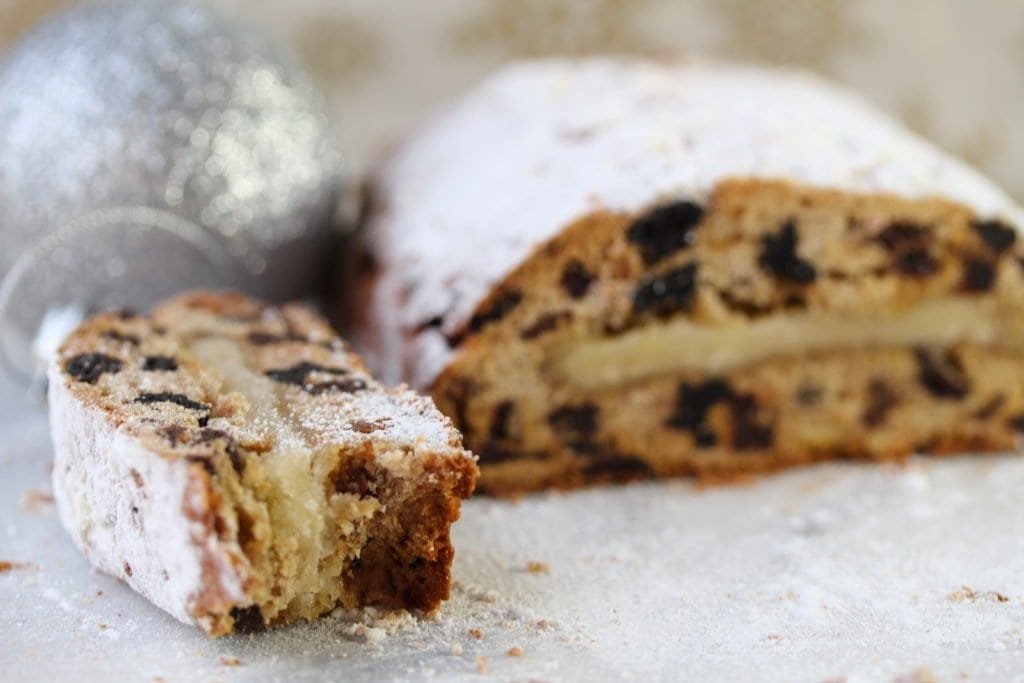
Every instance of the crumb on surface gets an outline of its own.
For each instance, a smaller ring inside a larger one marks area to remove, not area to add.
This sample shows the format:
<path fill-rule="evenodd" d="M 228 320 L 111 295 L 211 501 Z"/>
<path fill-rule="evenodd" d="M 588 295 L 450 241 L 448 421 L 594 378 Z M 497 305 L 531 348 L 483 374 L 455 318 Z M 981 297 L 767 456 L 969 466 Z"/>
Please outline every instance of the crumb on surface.
<path fill-rule="evenodd" d="M 346 636 L 358 639 L 369 645 L 379 645 L 399 631 L 412 626 L 416 624 L 417 620 L 413 614 L 405 610 L 381 610 L 371 607 L 350 609 L 338 607 L 330 613 L 332 617 L 342 622 L 341 633 Z"/>
<path fill-rule="evenodd" d="M 489 663 L 487 657 L 480 655 L 475 658 L 475 667 L 477 672 L 481 674 L 487 674 L 489 671 Z"/>
<path fill-rule="evenodd" d="M 484 632 L 478 628 L 472 628 L 468 630 L 468 635 L 477 640 L 481 640 L 484 636 Z"/>
<path fill-rule="evenodd" d="M 545 563 L 537 561 L 529 561 L 525 566 L 525 570 L 526 572 L 535 574 L 540 573 L 546 574 L 550 573 L 550 567 Z"/>
<path fill-rule="evenodd" d="M 1004 603 L 1009 601 L 1009 597 L 997 591 L 977 591 L 966 585 L 962 585 L 960 589 L 949 594 L 948 599 L 955 602 L 966 601 L 974 602 L 978 600 L 986 600 Z"/>
<path fill-rule="evenodd" d="M 34 512 L 38 511 L 40 507 L 54 503 L 54 498 L 51 492 L 34 489 L 28 489 L 22 495 L 21 500 L 21 504 L 24 509 L 29 512 Z"/>
<path fill-rule="evenodd" d="M 241 660 L 235 656 L 225 655 L 221 655 L 218 660 L 220 664 L 227 666 L 238 666 L 241 664 Z"/>
<path fill-rule="evenodd" d="M 451 650 L 452 655 L 457 656 L 463 656 L 463 647 L 460 643 L 456 643 L 452 645 Z"/>
<path fill-rule="evenodd" d="M 523 649 L 518 646 L 513 646 L 506 652 L 507 656 L 512 657 L 519 657 L 523 655 Z"/>
<path fill-rule="evenodd" d="M 546 619 L 541 619 L 536 622 L 536 627 L 540 630 L 547 630 L 550 626 L 550 622 Z"/>
<path fill-rule="evenodd" d="M 938 679 L 932 670 L 928 667 L 920 667 L 912 671 L 895 677 L 891 683 L 938 683 Z"/>
<path fill-rule="evenodd" d="M 6 572 L 15 569 L 25 568 L 29 566 L 29 562 L 18 562 L 14 561 L 0 560 L 0 573 Z"/>

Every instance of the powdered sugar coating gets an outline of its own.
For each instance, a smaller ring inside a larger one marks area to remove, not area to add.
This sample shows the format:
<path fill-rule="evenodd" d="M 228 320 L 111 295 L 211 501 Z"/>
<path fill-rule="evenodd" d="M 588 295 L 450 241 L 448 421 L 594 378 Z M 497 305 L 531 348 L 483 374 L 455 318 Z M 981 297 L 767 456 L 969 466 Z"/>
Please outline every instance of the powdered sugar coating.
<path fill-rule="evenodd" d="M 858 193 L 882 192 L 910 198 L 939 197 L 964 204 L 979 214 L 1024 227 L 1024 212 L 983 176 L 899 126 L 856 97 L 801 72 L 630 59 L 599 58 L 583 60 L 546 60 L 513 65 L 493 76 L 402 148 L 379 172 L 374 188 L 378 208 L 369 225 L 370 244 L 382 272 L 371 306 L 379 334 L 368 354 L 387 380 L 407 376 L 415 386 L 427 386 L 453 355 L 443 335 L 457 332 L 489 291 L 536 248 L 577 218 L 600 209 L 635 212 L 670 196 L 704 200 L 723 179 L 741 177 L 782 180 Z M 441 325 L 422 327 L 425 321 L 440 318 Z"/>
<path fill-rule="evenodd" d="M 217 594 L 227 601 L 243 599 L 241 579 L 230 558 L 239 548 L 226 548 L 211 531 L 184 514 L 188 501 L 190 472 L 188 462 L 155 457 L 139 441 L 116 429 L 105 412 L 95 406 L 84 406 L 72 392 L 68 380 L 57 366 L 51 366 L 48 392 L 51 432 L 55 448 L 53 479 L 54 498 L 63 523 L 80 551 L 98 568 L 127 582 L 131 587 L 180 620 L 207 628 L 199 607 L 204 594 Z M 203 566 L 217 569 L 204 576 Z"/>

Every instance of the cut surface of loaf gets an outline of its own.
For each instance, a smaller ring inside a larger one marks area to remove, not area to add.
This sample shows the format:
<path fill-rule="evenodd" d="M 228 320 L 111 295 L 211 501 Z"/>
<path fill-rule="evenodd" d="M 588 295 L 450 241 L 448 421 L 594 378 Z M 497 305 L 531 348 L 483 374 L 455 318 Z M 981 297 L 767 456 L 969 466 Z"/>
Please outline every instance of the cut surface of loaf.
<path fill-rule="evenodd" d="M 310 311 L 298 305 L 272 306 L 235 294 L 201 292 L 168 300 L 146 317 L 130 312 L 101 314 L 86 321 L 63 342 L 49 372 L 49 401 L 56 456 L 53 474 L 54 493 L 62 520 L 83 553 L 98 568 L 120 578 L 172 615 L 213 635 L 253 631 L 323 614 L 335 608 L 371 605 L 431 610 L 448 597 L 452 551 L 448 530 L 474 485 L 477 467 L 458 434 L 430 400 L 403 388 L 387 388 L 373 379 L 358 356 Z"/>
<path fill-rule="evenodd" d="M 1024 423 L 1024 212 L 991 183 L 852 97 L 808 75 L 784 71 L 643 60 L 549 60 L 513 66 L 494 76 L 387 160 L 375 177 L 369 216 L 365 306 L 356 306 L 357 338 L 383 373 L 428 389 L 480 457 L 482 490 L 501 493 L 639 477 L 685 475 L 730 476 L 834 457 L 897 458 L 913 453 L 1013 449 Z"/>

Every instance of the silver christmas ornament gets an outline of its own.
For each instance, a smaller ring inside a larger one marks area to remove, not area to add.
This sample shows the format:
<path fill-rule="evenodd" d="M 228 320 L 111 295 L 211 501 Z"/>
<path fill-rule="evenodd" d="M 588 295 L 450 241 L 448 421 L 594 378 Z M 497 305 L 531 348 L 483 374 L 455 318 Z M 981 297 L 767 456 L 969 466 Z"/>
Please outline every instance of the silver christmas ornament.
<path fill-rule="evenodd" d="M 27 371 L 33 363 L 32 345 L 44 320 L 71 320 L 53 311 L 90 311 L 102 306 L 128 304 L 143 307 L 174 291 L 201 285 L 237 286 L 274 299 L 304 295 L 320 275 L 333 246 L 332 220 L 339 191 L 341 158 L 333 147 L 323 101 L 308 78 L 285 60 L 264 37 L 194 1 L 122 0 L 77 8 L 45 23 L 14 48 L 0 68 L 0 270 L 0 347 L 10 364 Z"/>

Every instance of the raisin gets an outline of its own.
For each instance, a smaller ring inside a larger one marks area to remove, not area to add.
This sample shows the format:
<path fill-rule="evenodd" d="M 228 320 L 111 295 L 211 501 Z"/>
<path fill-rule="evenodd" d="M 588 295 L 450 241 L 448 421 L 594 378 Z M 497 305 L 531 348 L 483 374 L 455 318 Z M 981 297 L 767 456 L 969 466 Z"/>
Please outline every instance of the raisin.
<path fill-rule="evenodd" d="M 1003 252 L 1010 248 L 1015 242 L 1017 238 L 1016 230 L 998 220 L 989 220 L 985 221 L 972 221 L 971 226 L 986 245 L 994 252 L 998 254 Z"/>
<path fill-rule="evenodd" d="M 343 368 L 333 368 L 310 362 L 304 361 L 288 368 L 273 369 L 263 372 L 266 376 L 280 383 L 297 385 L 310 394 L 317 395 L 329 391 L 335 391 L 351 393 L 365 389 L 367 385 L 364 379 L 354 378 L 347 378 L 314 383 L 308 380 L 309 375 L 316 372 L 338 376 L 349 375 L 349 371 Z"/>
<path fill-rule="evenodd" d="M 569 311 L 559 311 L 542 315 L 531 325 L 521 332 L 520 337 L 525 340 L 533 339 L 557 328 L 562 322 L 571 320 L 573 314 Z"/>
<path fill-rule="evenodd" d="M 648 463 L 635 456 L 616 454 L 606 454 L 589 461 L 584 468 L 584 475 L 588 477 L 595 477 L 607 475 L 614 479 L 645 478 L 654 476 L 654 472 Z"/>
<path fill-rule="evenodd" d="M 996 271 L 992 264 L 986 261 L 979 259 L 969 258 L 964 261 L 963 268 L 963 275 L 960 287 L 962 291 L 971 292 L 985 292 L 989 290 L 994 286 L 996 278 Z"/>
<path fill-rule="evenodd" d="M 133 571 L 131 565 L 127 561 L 123 561 L 123 572 L 129 577 L 133 576 Z"/>
<path fill-rule="evenodd" d="M 244 607 L 233 607 L 229 613 L 234 623 L 234 633 L 245 634 L 260 632 L 265 629 L 264 619 L 259 606 L 255 605 Z"/>
<path fill-rule="evenodd" d="M 931 228 L 907 221 L 896 221 L 887 226 L 875 239 L 890 252 L 910 246 L 920 246 L 930 238 L 932 233 Z"/>
<path fill-rule="evenodd" d="M 810 262 L 799 257 L 796 252 L 797 246 L 797 237 L 796 226 L 794 220 L 789 220 L 782 226 L 777 234 L 766 234 L 762 236 L 762 249 L 758 262 L 761 268 L 779 279 L 803 285 L 813 282 L 817 275 L 816 270 Z"/>
<path fill-rule="evenodd" d="M 157 403 L 172 403 L 193 411 L 202 411 L 207 414 L 198 418 L 198 426 L 205 427 L 208 423 L 211 405 L 195 401 L 182 394 L 163 392 L 155 393 L 141 393 L 134 401 L 134 403 L 146 405 Z"/>
<path fill-rule="evenodd" d="M 521 291 L 508 289 L 501 291 L 489 302 L 487 306 L 473 315 L 468 324 L 469 333 L 476 333 L 489 324 L 499 321 L 519 305 L 523 297 Z"/>
<path fill-rule="evenodd" d="M 578 260 L 573 259 L 569 262 L 564 270 L 560 280 L 560 284 L 573 299 L 579 299 L 585 296 L 589 289 L 594 279 L 594 275 Z"/>
<path fill-rule="evenodd" d="M 548 416 L 548 422 L 555 431 L 568 438 L 587 440 L 597 431 L 599 409 L 594 403 L 584 403 L 576 406 L 564 406 L 553 411 Z"/>
<path fill-rule="evenodd" d="M 646 265 L 657 263 L 675 252 L 693 245 L 696 239 L 696 229 L 705 215 L 702 207 L 690 201 L 680 201 L 657 207 L 633 223 L 627 231 L 627 239 L 639 247 L 641 257 Z"/>
<path fill-rule="evenodd" d="M 638 314 L 650 312 L 660 316 L 666 316 L 681 311 L 688 311 L 692 306 L 696 291 L 697 264 L 692 262 L 659 276 L 645 279 L 638 284 L 633 300 L 633 311 Z"/>
<path fill-rule="evenodd" d="M 983 420 L 987 420 L 993 417 L 999 410 L 1005 402 L 1005 396 L 999 393 L 972 414 L 975 419 Z"/>
<path fill-rule="evenodd" d="M 725 381 L 718 379 L 711 379 L 701 384 L 693 385 L 685 382 L 679 385 L 676 411 L 665 423 L 668 427 L 692 432 L 696 435 L 698 431 L 705 427 L 705 421 L 709 411 L 713 405 L 730 399 L 733 394 L 732 389 Z M 707 434 L 703 434 L 703 440 L 707 441 Z M 713 439 L 706 445 L 713 445 Z"/>
<path fill-rule="evenodd" d="M 252 331 L 246 336 L 249 343 L 260 346 L 281 343 L 285 341 L 306 341 L 302 336 L 290 334 L 276 334 L 263 331 Z"/>
<path fill-rule="evenodd" d="M 92 384 L 104 373 L 115 374 L 121 370 L 122 364 L 120 360 L 100 353 L 84 353 L 71 358 L 65 365 L 65 371 L 76 380 Z"/>
<path fill-rule="evenodd" d="M 349 428 L 353 431 L 364 434 L 369 434 L 384 428 L 386 426 L 380 421 L 376 421 L 372 422 L 364 420 L 356 420 L 349 424 Z"/>
<path fill-rule="evenodd" d="M 509 423 L 515 409 L 514 402 L 506 400 L 498 403 L 494 408 L 489 433 L 491 439 L 497 441 L 503 441 L 509 439 Z"/>
<path fill-rule="evenodd" d="M 716 291 L 721 302 L 730 310 L 741 314 L 747 317 L 754 318 L 770 313 L 773 310 L 771 306 L 744 299 L 729 290 L 722 289 Z"/>
<path fill-rule="evenodd" d="M 193 400 L 182 394 L 163 392 L 156 393 L 142 393 L 133 401 L 138 404 L 172 403 L 190 410 L 205 411 L 210 410 L 210 405 Z"/>
<path fill-rule="evenodd" d="M 276 343 L 280 338 L 281 336 L 261 331 L 252 331 L 246 336 L 250 344 L 257 345 L 266 345 Z"/>
<path fill-rule="evenodd" d="M 306 377 L 313 372 L 321 372 L 329 374 L 342 375 L 347 374 L 347 370 L 330 368 L 307 361 L 303 361 L 293 366 L 286 368 L 271 369 L 264 372 L 264 375 L 278 382 L 288 384 L 293 384 L 299 386 L 305 386 L 306 382 Z"/>
<path fill-rule="evenodd" d="M 145 358 L 142 369 L 146 371 L 174 371 L 178 369 L 178 363 L 174 358 L 165 356 L 149 356 Z"/>
<path fill-rule="evenodd" d="M 700 424 L 693 432 L 693 437 L 695 445 L 700 448 L 710 448 L 716 445 L 718 441 L 718 437 L 712 428 L 705 424 Z"/>
<path fill-rule="evenodd" d="M 951 352 L 947 352 L 940 357 L 925 349 L 915 349 L 914 353 L 918 368 L 918 380 L 930 393 L 939 398 L 957 400 L 963 399 L 968 393 L 970 388 L 968 379 L 958 358 Z"/>
<path fill-rule="evenodd" d="M 108 330 L 101 333 L 101 337 L 115 341 L 129 344 L 137 346 L 141 342 L 137 336 L 123 333 L 117 330 Z"/>
<path fill-rule="evenodd" d="M 247 336 L 248 342 L 254 345 L 261 346 L 288 342 L 311 343 L 315 343 L 326 348 L 332 348 L 334 342 L 330 341 L 313 342 L 306 337 L 294 331 L 289 331 L 282 334 L 276 334 L 263 331 L 252 331 Z"/>
<path fill-rule="evenodd" d="M 1019 433 L 1024 434 L 1024 414 L 1020 414 L 1010 418 L 1007 423 L 1011 430 Z"/>
<path fill-rule="evenodd" d="M 766 424 L 763 411 L 752 394 L 741 394 L 733 397 L 729 402 L 731 411 L 733 432 L 733 448 L 737 450 L 753 450 L 769 448 L 774 440 L 774 427 L 770 424 Z"/>
<path fill-rule="evenodd" d="M 938 263 L 932 255 L 925 249 L 921 248 L 917 248 L 908 251 L 900 255 L 895 262 L 895 267 L 902 273 L 909 276 L 919 278 L 926 277 L 934 273 L 938 270 Z"/>
<path fill-rule="evenodd" d="M 904 275 L 919 278 L 930 276 L 938 270 L 939 264 L 929 251 L 928 244 L 932 236 L 932 228 L 908 221 L 898 221 L 891 224 L 874 239 L 893 254 L 892 267 Z"/>
<path fill-rule="evenodd" d="M 807 300 L 802 294 L 796 293 L 788 293 L 784 298 L 782 302 L 783 308 L 790 310 L 803 310 L 807 308 Z"/>
<path fill-rule="evenodd" d="M 871 428 L 881 425 L 885 420 L 890 410 L 898 404 L 898 398 L 895 393 L 887 383 L 879 378 L 873 378 L 868 385 L 868 402 L 867 407 L 861 419 L 864 425 Z"/>

